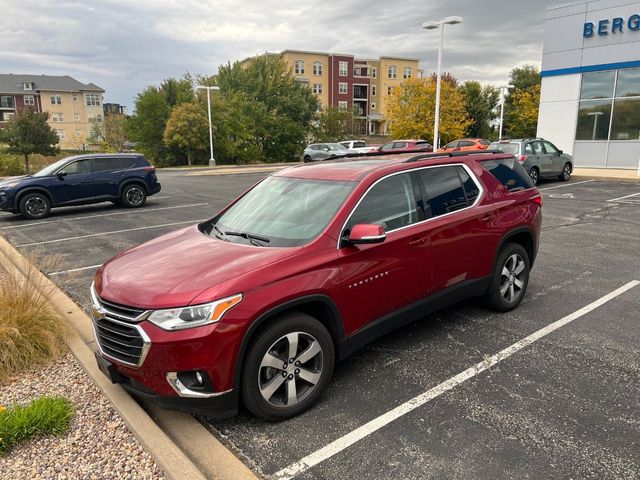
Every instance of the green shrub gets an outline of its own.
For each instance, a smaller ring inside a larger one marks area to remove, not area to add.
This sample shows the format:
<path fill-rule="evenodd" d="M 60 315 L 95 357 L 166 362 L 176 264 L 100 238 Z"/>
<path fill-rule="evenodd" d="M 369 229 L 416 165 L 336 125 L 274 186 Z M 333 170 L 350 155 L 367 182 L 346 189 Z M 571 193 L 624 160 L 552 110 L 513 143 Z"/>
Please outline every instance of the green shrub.
<path fill-rule="evenodd" d="M 23 161 L 19 155 L 16 155 L 5 153 L 0 152 L 0 176 L 9 176 L 22 175 L 25 173 Z"/>
<path fill-rule="evenodd" d="M 73 408 L 69 401 L 61 397 L 50 397 L 46 396 L 35 400 L 25 406 L 14 405 L 8 408 L 0 407 L 0 455 L 2 455 L 9 449 L 18 442 L 29 438 L 35 435 L 52 434 L 59 435 L 67 431 L 73 412 Z"/>

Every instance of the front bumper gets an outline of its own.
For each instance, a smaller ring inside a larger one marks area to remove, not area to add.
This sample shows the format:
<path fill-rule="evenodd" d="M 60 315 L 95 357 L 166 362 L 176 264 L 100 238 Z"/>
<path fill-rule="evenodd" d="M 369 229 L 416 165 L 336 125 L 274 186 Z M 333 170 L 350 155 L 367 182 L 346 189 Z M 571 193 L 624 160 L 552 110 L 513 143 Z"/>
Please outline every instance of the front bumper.
<path fill-rule="evenodd" d="M 0 191 L 0 210 L 6 211 L 13 212 L 17 211 L 14 201 L 15 194 L 5 191 Z"/>

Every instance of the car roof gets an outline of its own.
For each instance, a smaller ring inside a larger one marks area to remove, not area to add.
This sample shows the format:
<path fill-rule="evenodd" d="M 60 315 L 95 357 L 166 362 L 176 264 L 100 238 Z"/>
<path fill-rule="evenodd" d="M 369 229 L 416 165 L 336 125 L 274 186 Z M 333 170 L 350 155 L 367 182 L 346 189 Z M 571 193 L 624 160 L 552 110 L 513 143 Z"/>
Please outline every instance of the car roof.
<path fill-rule="evenodd" d="M 139 157 L 144 155 L 140 153 L 86 153 L 88 154 L 83 154 L 66 157 L 64 159 L 68 161 L 71 161 L 79 159 L 94 158 L 112 158 L 117 157 L 121 158 L 134 157 Z"/>
<path fill-rule="evenodd" d="M 335 160 L 296 165 L 276 172 L 273 176 L 281 177 L 339 181 L 358 182 L 371 174 L 382 175 L 415 167 L 441 164 L 462 163 L 465 158 L 472 159 L 477 156 L 487 160 L 487 155 L 491 155 L 496 158 L 513 158 L 511 154 L 480 151 L 460 154 L 438 153 L 423 153 L 413 152 L 382 155 L 377 153 L 373 155 L 368 154 L 352 156 Z"/>

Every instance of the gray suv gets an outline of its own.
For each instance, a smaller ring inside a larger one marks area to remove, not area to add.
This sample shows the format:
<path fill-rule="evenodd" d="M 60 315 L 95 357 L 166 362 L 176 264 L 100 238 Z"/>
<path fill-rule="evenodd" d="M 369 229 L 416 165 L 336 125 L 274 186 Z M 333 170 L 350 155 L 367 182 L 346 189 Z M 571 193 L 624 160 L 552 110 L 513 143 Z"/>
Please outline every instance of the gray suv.
<path fill-rule="evenodd" d="M 494 142 L 489 146 L 489 150 L 500 150 L 506 153 L 513 154 L 523 166 L 530 176 L 535 185 L 541 177 L 555 177 L 562 181 L 568 181 L 571 175 L 573 168 L 573 160 L 571 156 L 563 152 L 550 142 L 542 138 L 526 138 L 522 139 L 513 139 Z"/>
<path fill-rule="evenodd" d="M 314 144 L 311 144 L 306 147 L 303 154 L 303 161 L 306 163 L 314 161 L 318 161 L 346 156 L 350 151 L 343 145 L 339 143 L 318 143 Z"/>

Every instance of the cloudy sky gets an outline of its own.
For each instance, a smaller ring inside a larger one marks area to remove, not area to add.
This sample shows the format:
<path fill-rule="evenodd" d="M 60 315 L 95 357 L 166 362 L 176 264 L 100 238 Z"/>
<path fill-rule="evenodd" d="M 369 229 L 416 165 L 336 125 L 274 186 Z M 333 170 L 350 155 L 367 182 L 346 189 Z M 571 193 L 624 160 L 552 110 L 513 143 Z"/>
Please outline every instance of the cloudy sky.
<path fill-rule="evenodd" d="M 85 83 L 94 82 L 106 90 L 106 100 L 127 105 L 131 113 L 135 95 L 148 85 L 158 83 L 169 76 L 181 76 L 184 72 L 213 74 L 221 64 L 264 52 L 297 49 L 354 54 L 363 57 L 386 55 L 418 57 L 427 72 L 434 71 L 437 58 L 438 32 L 420 29 L 423 21 L 453 15 L 463 16 L 464 23 L 446 28 L 443 68 L 462 80 L 476 79 L 482 82 L 503 83 L 514 66 L 530 63 L 540 65 L 545 8 L 562 2 L 558 0 L 527 1 L 523 0 L 403 0 L 397 1 L 365 0 L 98 0 L 0 0 L 0 25 L 3 33 L 0 49 L 0 73 L 68 74 Z"/>

